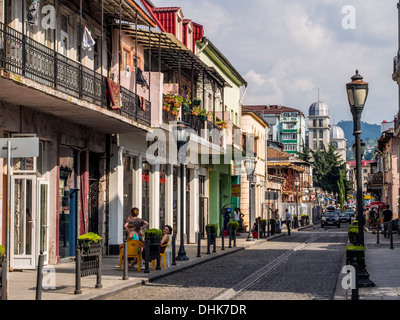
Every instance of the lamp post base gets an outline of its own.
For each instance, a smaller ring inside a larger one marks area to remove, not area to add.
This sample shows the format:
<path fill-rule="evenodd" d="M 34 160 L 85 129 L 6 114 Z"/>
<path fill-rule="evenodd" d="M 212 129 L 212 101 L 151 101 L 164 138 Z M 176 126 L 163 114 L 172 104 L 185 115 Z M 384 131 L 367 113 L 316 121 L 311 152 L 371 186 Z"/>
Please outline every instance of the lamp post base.
<path fill-rule="evenodd" d="M 189 259 L 189 257 L 187 257 L 186 253 L 183 247 L 180 247 L 178 254 L 175 260 L 180 261 L 188 261 Z"/>

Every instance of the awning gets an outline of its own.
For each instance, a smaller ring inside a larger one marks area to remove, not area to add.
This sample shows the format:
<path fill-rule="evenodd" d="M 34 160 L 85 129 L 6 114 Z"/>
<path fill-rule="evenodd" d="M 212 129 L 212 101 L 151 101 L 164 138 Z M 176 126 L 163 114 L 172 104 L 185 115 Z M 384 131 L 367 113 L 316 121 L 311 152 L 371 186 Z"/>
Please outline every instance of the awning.
<path fill-rule="evenodd" d="M 145 30 L 142 28 L 137 28 L 133 25 L 123 24 L 120 29 L 137 41 L 137 43 L 144 47 L 145 50 L 151 50 L 152 54 L 156 59 L 158 55 L 161 55 L 162 63 L 172 69 L 176 70 L 180 69 L 192 70 L 192 68 L 196 71 L 201 73 L 204 71 L 215 81 L 222 87 L 231 87 L 231 85 L 218 73 L 216 69 L 208 66 L 172 34 L 153 30 Z"/>
<path fill-rule="evenodd" d="M 114 0 L 91 0 L 90 4 L 92 12 L 101 13 L 101 8 L 103 4 L 104 15 L 119 20 L 121 17 L 121 20 L 130 22 L 135 23 L 137 16 L 137 21 L 138 25 L 142 25 L 147 26 L 156 27 L 156 24 L 140 5 L 133 0 Z M 121 11 L 120 8 L 120 3 L 121 5 Z"/>

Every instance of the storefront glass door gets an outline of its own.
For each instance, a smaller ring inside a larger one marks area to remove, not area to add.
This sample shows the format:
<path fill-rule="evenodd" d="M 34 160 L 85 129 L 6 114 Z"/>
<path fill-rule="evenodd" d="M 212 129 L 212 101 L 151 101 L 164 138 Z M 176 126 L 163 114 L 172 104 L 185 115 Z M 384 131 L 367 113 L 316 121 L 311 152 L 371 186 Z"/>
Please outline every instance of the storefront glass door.
<path fill-rule="evenodd" d="M 36 204 L 36 176 L 13 176 L 11 182 L 11 200 L 10 249 L 11 253 L 10 258 L 10 267 L 16 269 L 35 269 L 35 263 L 36 249 L 35 242 Z"/>

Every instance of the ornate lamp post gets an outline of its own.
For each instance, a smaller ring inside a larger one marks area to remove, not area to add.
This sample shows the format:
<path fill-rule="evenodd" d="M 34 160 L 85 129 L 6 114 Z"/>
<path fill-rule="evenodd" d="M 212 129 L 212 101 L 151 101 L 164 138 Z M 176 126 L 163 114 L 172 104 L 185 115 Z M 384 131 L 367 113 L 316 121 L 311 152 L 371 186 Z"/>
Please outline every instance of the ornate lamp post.
<path fill-rule="evenodd" d="M 176 122 L 174 129 L 174 133 L 175 139 L 177 143 L 178 153 L 178 159 L 180 163 L 180 168 L 181 172 L 180 177 L 180 246 L 176 260 L 179 261 L 186 261 L 190 259 L 186 254 L 184 243 L 184 190 L 185 186 L 184 182 L 185 172 L 185 168 L 186 154 L 187 148 L 183 146 L 185 146 L 190 139 L 190 133 L 187 129 L 188 125 L 183 122 Z"/>
<path fill-rule="evenodd" d="M 247 240 L 248 241 L 254 241 L 251 228 L 252 217 L 252 214 L 254 209 L 252 205 L 252 188 L 254 177 L 254 173 L 257 161 L 256 161 L 254 157 L 245 160 L 244 165 L 246 170 L 247 176 L 249 183 L 249 234 Z"/>
<path fill-rule="evenodd" d="M 360 135 L 361 135 L 361 117 L 368 94 L 369 89 L 367 83 L 363 81 L 363 77 L 359 73 L 357 69 L 355 74 L 351 79 L 352 81 L 346 85 L 348 99 L 351 111 L 353 116 L 355 143 L 356 171 L 357 199 L 357 215 L 359 235 L 358 245 L 364 245 L 364 228 L 363 205 L 362 182 L 362 147 Z M 359 269 L 359 286 L 374 286 L 374 283 L 369 279 L 369 275 L 365 267 Z"/>
<path fill-rule="evenodd" d="M 296 217 L 297 215 L 296 229 L 298 226 L 299 217 L 298 212 L 298 192 L 300 184 L 300 182 L 297 178 L 294 182 L 296 189 Z"/>
<path fill-rule="evenodd" d="M 363 78 L 356 69 L 356 74 L 351 78 L 352 82 L 346 84 L 348 100 L 353 118 L 354 127 L 355 145 L 356 168 L 357 196 L 357 217 L 359 229 L 359 244 L 364 246 L 364 234 L 363 230 L 364 226 L 363 215 L 362 182 L 362 171 L 361 173 L 362 165 L 361 138 L 360 139 L 361 131 L 361 117 L 368 94 L 369 89 L 367 83 L 363 81 Z"/>

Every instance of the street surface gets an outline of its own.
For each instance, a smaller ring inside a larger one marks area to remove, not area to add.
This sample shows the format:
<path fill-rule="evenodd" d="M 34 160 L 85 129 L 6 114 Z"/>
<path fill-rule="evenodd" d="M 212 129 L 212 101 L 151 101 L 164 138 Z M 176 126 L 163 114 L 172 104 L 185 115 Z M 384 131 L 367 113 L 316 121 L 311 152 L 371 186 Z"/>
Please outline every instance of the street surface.
<path fill-rule="evenodd" d="M 342 224 L 341 228 L 333 227 L 320 228 L 319 225 L 296 232 L 292 232 L 291 236 L 285 235 L 272 240 L 252 246 L 244 250 L 215 259 L 178 272 L 138 287 L 129 289 L 107 298 L 109 300 L 330 300 L 333 296 L 347 239 L 347 224 Z"/>

